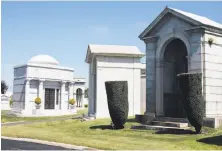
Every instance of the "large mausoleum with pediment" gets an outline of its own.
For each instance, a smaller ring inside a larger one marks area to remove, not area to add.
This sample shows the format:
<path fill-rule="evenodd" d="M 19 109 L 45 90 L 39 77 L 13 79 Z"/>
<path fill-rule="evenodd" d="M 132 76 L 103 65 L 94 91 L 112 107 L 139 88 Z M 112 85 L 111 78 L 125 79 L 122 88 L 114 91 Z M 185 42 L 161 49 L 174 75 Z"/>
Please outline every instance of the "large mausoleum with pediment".
<path fill-rule="evenodd" d="M 146 113 L 153 113 L 157 116 L 160 116 L 176 118 L 184 118 L 184 115 L 181 102 L 178 98 L 179 93 L 178 82 L 176 79 L 177 74 L 184 73 L 202 73 L 202 91 L 205 103 L 205 121 L 208 121 L 212 127 L 217 127 L 222 124 L 222 24 L 216 22 L 204 17 L 190 13 L 175 9 L 166 7 L 148 27 L 141 33 L 139 37 L 146 44 Z"/>

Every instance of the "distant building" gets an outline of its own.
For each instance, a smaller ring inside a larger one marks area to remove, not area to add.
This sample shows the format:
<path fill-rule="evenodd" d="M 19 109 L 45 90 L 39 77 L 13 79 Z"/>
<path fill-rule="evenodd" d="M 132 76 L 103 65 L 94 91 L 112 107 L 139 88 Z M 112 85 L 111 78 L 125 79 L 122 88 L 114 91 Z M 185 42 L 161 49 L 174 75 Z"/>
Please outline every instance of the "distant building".
<path fill-rule="evenodd" d="M 12 94 L 13 93 L 7 92 L 5 93 L 7 94 L 1 94 L 1 110 L 10 110 L 11 109 L 10 105 L 10 101 Z"/>
<path fill-rule="evenodd" d="M 66 67 L 60 66 L 58 61 L 52 57 L 47 55 L 38 55 L 33 57 L 29 60 L 27 64 L 14 67 L 13 97 L 13 101 L 12 110 L 13 112 L 22 116 L 52 116 L 69 114 L 73 114 L 70 109 L 68 102 L 72 98 L 76 99 L 76 104 L 77 108 L 83 108 L 85 87 L 85 79 L 81 78 L 73 78 L 74 74 L 74 69 Z M 34 99 L 40 97 L 42 102 L 38 113 L 37 115 Z"/>
<path fill-rule="evenodd" d="M 85 104 L 88 104 L 88 99 L 86 98 L 85 97 L 86 84 L 85 86 L 86 82 L 86 79 L 84 78 L 74 78 L 74 98 L 76 99 L 76 103 L 77 107 L 84 107 Z"/>

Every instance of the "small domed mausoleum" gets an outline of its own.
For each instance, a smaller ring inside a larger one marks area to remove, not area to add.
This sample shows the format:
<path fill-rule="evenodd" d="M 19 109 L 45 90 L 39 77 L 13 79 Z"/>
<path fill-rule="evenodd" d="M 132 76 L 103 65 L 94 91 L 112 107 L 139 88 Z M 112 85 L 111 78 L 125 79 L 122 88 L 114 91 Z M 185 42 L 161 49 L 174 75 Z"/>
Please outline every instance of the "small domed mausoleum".
<path fill-rule="evenodd" d="M 68 67 L 60 66 L 59 62 L 53 57 L 45 54 L 42 54 L 31 57 L 28 61 L 27 64 L 16 66 L 14 68 L 13 98 L 12 112 L 17 114 L 21 116 L 55 116 L 69 114 L 73 114 L 76 110 L 71 109 L 69 103 L 68 103 L 70 99 L 74 98 L 78 104 L 76 108 L 83 108 L 85 103 L 84 99 L 85 85 L 86 82 L 84 78 L 74 78 L 74 69 Z M 36 108 L 35 100 L 38 96 L 41 100 L 40 109 Z M 75 92 L 78 90 L 78 93 Z"/>

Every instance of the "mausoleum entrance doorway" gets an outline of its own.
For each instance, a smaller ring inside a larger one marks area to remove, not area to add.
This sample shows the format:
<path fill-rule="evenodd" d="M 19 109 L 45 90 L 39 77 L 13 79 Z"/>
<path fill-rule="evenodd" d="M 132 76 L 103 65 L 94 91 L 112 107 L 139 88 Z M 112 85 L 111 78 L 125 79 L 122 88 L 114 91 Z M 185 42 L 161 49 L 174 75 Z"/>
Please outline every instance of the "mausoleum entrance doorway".
<path fill-rule="evenodd" d="M 188 70 L 187 54 L 187 50 L 186 46 L 183 41 L 177 38 L 170 41 L 165 48 L 163 61 L 164 59 L 163 74 L 163 106 L 164 116 L 166 117 L 181 118 L 185 117 L 183 106 L 180 93 L 179 87 L 178 85 L 177 74 L 184 73 L 186 73 Z"/>
<path fill-rule="evenodd" d="M 45 90 L 45 103 L 44 106 L 45 104 L 45 109 L 55 109 L 55 89 L 47 88 Z"/>
<path fill-rule="evenodd" d="M 82 89 L 78 88 L 76 91 L 76 95 L 77 107 L 82 107 L 82 97 L 83 93 Z"/>

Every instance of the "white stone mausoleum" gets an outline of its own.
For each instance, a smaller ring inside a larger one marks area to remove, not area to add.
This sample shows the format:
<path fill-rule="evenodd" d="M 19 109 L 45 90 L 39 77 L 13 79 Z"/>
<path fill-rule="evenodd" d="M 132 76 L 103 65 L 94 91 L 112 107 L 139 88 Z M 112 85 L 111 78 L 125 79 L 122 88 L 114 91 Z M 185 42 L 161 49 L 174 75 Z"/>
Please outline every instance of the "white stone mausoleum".
<path fill-rule="evenodd" d="M 203 76 L 202 79 L 203 94 L 205 103 L 205 120 L 211 127 L 217 127 L 222 124 L 222 24 L 216 22 L 204 17 L 190 13 L 175 9 L 166 7 L 154 21 L 141 33 L 139 37 L 146 45 L 146 94 L 147 92 L 146 101 L 146 112 L 155 113 L 156 116 L 160 116 L 176 118 L 184 118 L 185 116 L 182 109 L 182 105 L 179 96 L 178 82 L 176 79 L 177 74 L 182 73 L 190 73 L 201 72 Z"/>
<path fill-rule="evenodd" d="M 60 66 L 58 61 L 52 57 L 47 55 L 38 55 L 33 57 L 29 60 L 27 64 L 14 67 L 13 97 L 12 112 L 17 114 L 21 116 L 55 116 L 69 114 L 73 114 L 69 108 L 68 100 L 73 98 L 76 100 L 76 104 L 77 108 L 84 107 L 84 99 L 85 85 L 86 81 L 82 78 L 74 78 L 74 69 L 66 67 Z M 40 97 L 42 102 L 40 108 L 37 113 L 34 100 L 38 97 Z"/>
<path fill-rule="evenodd" d="M 128 88 L 129 116 L 141 113 L 141 105 L 140 107 L 141 96 L 140 92 L 141 86 L 141 68 L 145 67 L 141 65 L 140 60 L 144 55 L 137 47 L 133 46 L 127 46 L 105 45 L 89 45 L 87 51 L 86 59 L 85 60 L 89 65 L 89 111 L 88 109 L 89 116 L 93 116 L 97 118 L 105 118 L 110 117 L 108 107 L 106 91 L 105 86 L 106 81 L 128 81 Z"/>

